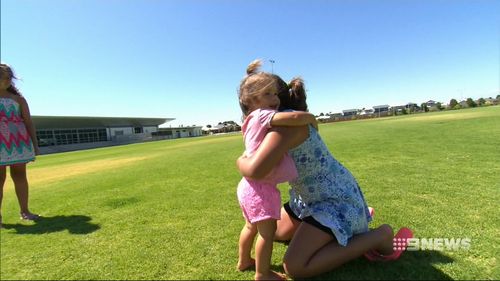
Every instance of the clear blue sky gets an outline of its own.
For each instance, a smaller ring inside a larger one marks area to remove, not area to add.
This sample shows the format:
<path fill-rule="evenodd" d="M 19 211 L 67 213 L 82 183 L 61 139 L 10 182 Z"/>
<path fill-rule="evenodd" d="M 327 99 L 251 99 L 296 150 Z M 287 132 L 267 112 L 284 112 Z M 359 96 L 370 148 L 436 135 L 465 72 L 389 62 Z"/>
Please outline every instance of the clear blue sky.
<path fill-rule="evenodd" d="M 17 84 L 27 99 L 33 115 L 145 117 L 177 118 L 171 125 L 206 125 L 229 120 L 242 121 L 237 99 L 237 88 L 248 64 L 257 57 L 266 60 L 263 70 L 276 72 L 286 81 L 297 75 L 303 76 L 307 87 L 310 112 L 317 114 L 385 104 L 396 105 L 414 102 L 419 104 L 430 99 L 446 103 L 452 98 L 461 99 L 497 96 L 500 86 L 500 1 L 494 0 L 396 0 L 392 1 L 372 0 L 360 1 L 227 0 L 1 0 L 1 60 L 11 65 L 22 80 Z M 270 58 L 276 62 L 272 68 Z"/>

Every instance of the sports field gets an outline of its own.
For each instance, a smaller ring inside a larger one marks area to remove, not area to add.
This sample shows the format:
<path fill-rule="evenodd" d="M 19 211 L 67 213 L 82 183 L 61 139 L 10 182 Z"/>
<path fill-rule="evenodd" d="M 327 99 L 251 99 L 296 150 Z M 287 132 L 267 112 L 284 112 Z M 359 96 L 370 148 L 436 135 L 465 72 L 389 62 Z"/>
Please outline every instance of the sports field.
<path fill-rule="evenodd" d="M 60 279 L 82 280 L 167 279 L 252 279 L 254 272 L 236 272 L 238 234 L 244 222 L 236 198 L 236 186 L 241 177 L 235 167 L 235 160 L 243 151 L 242 134 L 234 134 L 153 142 L 42 156 L 28 166 L 31 210 L 44 216 L 38 223 L 20 221 L 17 201 L 11 180 L 7 179 L 2 207 L 4 227 L 1 231 L 1 280 Z M 404 253 L 400 260 L 389 263 L 372 263 L 360 258 L 316 279 L 324 279 L 500 279 L 498 260 L 500 256 L 500 106 L 335 123 L 320 125 L 320 133 L 336 158 L 354 174 L 361 186 L 368 204 L 376 209 L 372 227 L 387 223 L 397 228 L 407 226 L 413 229 L 416 237 L 424 239 L 470 239 L 470 247 L 417 250 Z M 286 249 L 285 245 L 276 243 L 273 255 L 274 270 L 282 270 L 281 261 Z M 280 186 L 283 200 L 288 198 L 288 186 L 284 184 Z"/>

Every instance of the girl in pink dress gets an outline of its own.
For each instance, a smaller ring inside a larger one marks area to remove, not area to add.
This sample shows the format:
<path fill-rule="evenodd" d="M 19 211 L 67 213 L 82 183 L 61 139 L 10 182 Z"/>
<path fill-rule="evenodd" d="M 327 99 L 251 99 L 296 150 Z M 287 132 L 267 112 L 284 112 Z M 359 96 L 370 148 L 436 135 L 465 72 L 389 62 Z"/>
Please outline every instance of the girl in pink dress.
<path fill-rule="evenodd" d="M 245 270 L 255 265 L 255 280 L 263 280 L 284 279 L 283 275 L 270 270 L 270 265 L 277 222 L 280 218 L 281 196 L 276 184 L 289 181 L 297 177 L 297 171 L 293 162 L 289 155 L 285 154 L 281 160 L 267 176 L 260 180 L 254 180 L 243 177 L 238 186 L 237 192 L 238 198 L 246 223 L 240 234 L 239 245 L 239 259 L 237 269 Z M 314 115 L 306 112 L 276 112 L 280 104 L 277 89 L 278 89 L 276 76 L 266 73 L 257 71 L 261 63 L 257 60 L 250 64 L 247 70 L 247 75 L 240 84 L 239 101 L 245 119 L 242 128 L 245 145 L 245 156 L 250 157 L 257 150 L 271 126 L 303 126 L 309 124 L 317 125 Z M 256 243 L 255 260 L 251 258 L 252 244 L 258 232 L 259 236 Z"/>
<path fill-rule="evenodd" d="M 39 153 L 37 142 L 36 132 L 31 119 L 28 105 L 25 99 L 16 88 L 12 81 L 15 77 L 11 68 L 7 65 L 2 63 L 0 66 L 0 186 L 0 208 L 3 195 L 3 188 L 6 178 L 6 167 L 10 165 L 10 173 L 13 180 L 20 207 L 20 213 L 21 219 L 30 220 L 37 220 L 39 216 L 30 212 L 28 205 L 28 182 L 26 174 L 26 163 L 34 160 Z M 2 224 L 2 218 L 0 214 L 0 228 Z"/>

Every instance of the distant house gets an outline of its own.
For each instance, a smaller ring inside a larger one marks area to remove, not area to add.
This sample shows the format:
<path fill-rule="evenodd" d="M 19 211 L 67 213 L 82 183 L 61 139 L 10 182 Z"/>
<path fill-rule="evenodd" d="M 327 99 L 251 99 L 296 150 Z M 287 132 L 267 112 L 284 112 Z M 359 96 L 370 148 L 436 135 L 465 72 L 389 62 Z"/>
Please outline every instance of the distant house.
<path fill-rule="evenodd" d="M 468 108 L 469 106 L 465 100 L 461 101 L 458 103 L 461 107 L 462 108 Z"/>
<path fill-rule="evenodd" d="M 233 121 L 224 121 L 226 122 L 221 122 L 217 125 L 213 126 L 210 125 L 204 126 L 201 129 L 204 135 L 205 134 L 210 134 L 225 133 L 232 132 L 241 131 L 241 126 L 236 123 Z"/>
<path fill-rule="evenodd" d="M 194 137 L 203 135 L 202 134 L 202 127 L 200 126 L 183 126 L 179 127 L 160 127 L 158 131 L 159 132 L 154 133 L 153 136 L 164 136 L 168 138 L 173 138 L 171 139 L 177 138 Z"/>
<path fill-rule="evenodd" d="M 204 134 L 211 134 L 224 133 L 225 131 L 225 127 L 223 124 L 219 124 L 215 126 L 209 126 L 211 127 L 206 126 L 202 127 L 202 130 Z"/>
<path fill-rule="evenodd" d="M 359 115 L 368 116 L 373 114 L 374 112 L 374 110 L 372 109 L 365 109 L 361 110 L 361 111 Z"/>
<path fill-rule="evenodd" d="M 374 113 L 377 113 L 388 112 L 390 107 L 389 105 L 376 105 L 378 106 L 373 106 Z"/>
<path fill-rule="evenodd" d="M 316 120 L 322 122 L 326 122 L 331 120 L 332 118 L 328 115 L 322 115 L 324 116 L 320 116 L 316 117 Z"/>
<path fill-rule="evenodd" d="M 485 104 L 488 105 L 493 105 L 500 104 L 500 100 L 499 100 L 489 97 L 490 98 L 485 98 Z"/>
<path fill-rule="evenodd" d="M 409 113 L 413 112 L 419 109 L 419 106 L 415 103 L 410 102 L 405 105 L 407 106 L 405 106 Z"/>
<path fill-rule="evenodd" d="M 425 103 L 429 108 L 437 106 L 436 101 L 432 100 L 430 100 Z"/>
<path fill-rule="evenodd" d="M 391 111 L 395 114 L 401 113 L 406 109 L 406 105 L 400 105 L 396 106 L 392 106 L 391 108 Z"/>
<path fill-rule="evenodd" d="M 353 116 L 357 115 L 358 111 L 358 109 L 349 109 L 347 110 L 343 110 L 342 113 L 343 111 L 343 116 Z"/>
<path fill-rule="evenodd" d="M 406 108 L 410 109 L 411 108 L 416 108 L 419 106 L 415 103 L 410 102 L 406 104 Z"/>
<path fill-rule="evenodd" d="M 342 113 L 334 113 L 332 114 L 328 115 L 332 118 L 342 117 Z"/>

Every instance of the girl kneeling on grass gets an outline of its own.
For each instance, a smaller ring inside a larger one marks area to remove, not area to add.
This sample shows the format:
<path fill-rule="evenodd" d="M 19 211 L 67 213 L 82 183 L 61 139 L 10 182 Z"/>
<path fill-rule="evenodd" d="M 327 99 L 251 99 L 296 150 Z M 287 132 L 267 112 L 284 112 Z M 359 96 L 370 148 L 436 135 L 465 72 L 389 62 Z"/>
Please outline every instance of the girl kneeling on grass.
<path fill-rule="evenodd" d="M 297 175 L 296 168 L 290 156 L 284 153 L 265 177 L 257 180 L 242 178 L 238 186 L 237 195 L 246 222 L 240 234 L 239 245 L 239 259 L 237 268 L 242 271 L 252 267 L 255 263 L 255 280 L 280 280 L 286 277 L 271 270 L 270 266 L 275 232 L 277 227 L 276 221 L 280 219 L 281 197 L 276 184 L 294 179 Z M 261 143 L 271 126 L 304 126 L 310 124 L 317 125 L 314 115 L 306 112 L 290 112 L 282 113 L 276 112 L 280 104 L 277 88 L 277 81 L 275 76 L 267 73 L 257 71 L 260 66 L 260 61 L 256 60 L 247 67 L 247 75 L 241 82 L 239 92 L 239 102 L 245 119 L 242 128 L 244 136 L 245 148 L 244 155 L 251 156 Z M 254 239 L 258 232 L 259 236 L 255 248 L 255 260 L 251 258 L 251 251 Z"/>
<path fill-rule="evenodd" d="M 386 224 L 369 231 L 368 226 L 371 216 L 360 187 L 351 173 L 332 156 L 316 129 L 310 126 L 301 127 L 276 127 L 266 135 L 260 146 L 251 157 L 241 156 L 237 163 L 241 173 L 248 178 L 258 179 L 267 174 L 271 167 L 289 151 L 298 171 L 298 178 L 290 182 L 290 201 L 284 205 L 275 236 L 276 240 L 291 240 L 285 255 L 283 265 L 287 273 L 294 278 L 307 278 L 327 272 L 351 260 L 363 255 L 371 261 L 397 260 L 405 248 L 402 244 L 398 250 L 393 250 L 393 238 L 399 238 L 404 241 L 413 235 L 410 229 L 403 228 L 394 236 L 392 227 Z M 301 79 L 293 79 L 289 86 L 283 81 L 279 81 L 279 96 L 281 104 L 281 110 L 286 109 L 307 111 L 305 88 Z"/>

